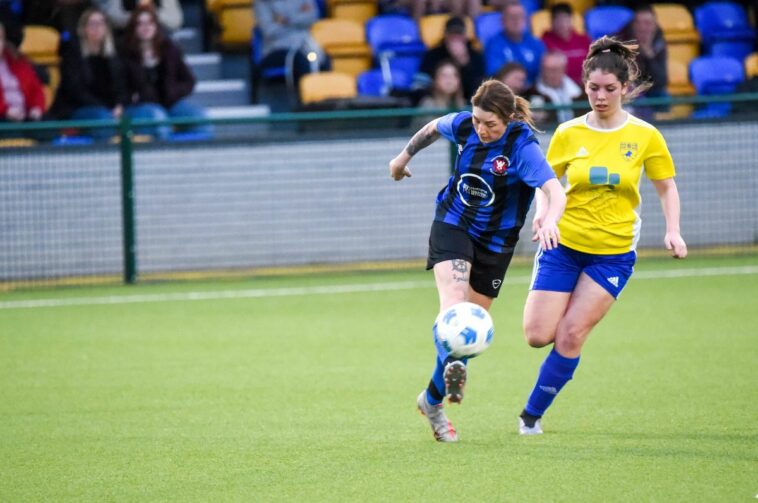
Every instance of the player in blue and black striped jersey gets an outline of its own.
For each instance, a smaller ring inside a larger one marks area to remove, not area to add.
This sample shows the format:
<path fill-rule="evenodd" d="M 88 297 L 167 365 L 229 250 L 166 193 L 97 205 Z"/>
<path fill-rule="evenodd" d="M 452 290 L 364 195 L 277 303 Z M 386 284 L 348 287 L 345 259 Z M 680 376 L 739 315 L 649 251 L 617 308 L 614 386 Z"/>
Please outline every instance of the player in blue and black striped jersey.
<path fill-rule="evenodd" d="M 545 217 L 533 225 L 533 239 L 548 250 L 558 245 L 559 238 L 557 223 L 564 209 L 566 200 L 563 189 L 547 162 L 532 132 L 533 124 L 527 101 L 514 95 L 510 88 L 498 81 L 490 80 L 483 83 L 472 98 L 472 111 L 455 113 L 433 120 L 416 133 L 402 152 L 389 163 L 391 177 L 398 181 L 412 175 L 407 165 L 415 154 L 443 136 L 457 145 L 458 151 L 454 172 L 447 185 L 438 195 L 436 212 L 430 235 L 427 269 L 433 269 L 440 300 L 440 312 L 459 302 L 473 302 L 488 310 L 498 294 L 536 188 L 545 193 L 548 206 L 544 213 Z M 458 437 L 442 409 L 445 395 L 454 403 L 461 403 L 467 374 L 466 361 L 451 358 L 442 347 L 437 347 L 436 366 L 428 388 L 419 395 L 417 405 L 430 422 L 436 440 L 454 442 Z"/>

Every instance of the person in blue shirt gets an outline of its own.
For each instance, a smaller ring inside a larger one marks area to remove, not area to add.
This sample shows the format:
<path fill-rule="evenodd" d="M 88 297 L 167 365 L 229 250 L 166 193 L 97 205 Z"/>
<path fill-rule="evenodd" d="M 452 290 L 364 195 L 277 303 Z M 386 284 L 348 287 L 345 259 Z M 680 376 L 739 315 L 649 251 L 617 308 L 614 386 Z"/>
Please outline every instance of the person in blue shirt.
<path fill-rule="evenodd" d="M 485 47 L 486 70 L 488 75 L 494 75 L 504 64 L 515 61 L 523 65 L 527 71 L 528 87 L 535 83 L 539 74 L 542 57 L 546 49 L 542 41 L 532 36 L 527 29 L 527 14 L 522 4 L 518 2 L 509 2 L 503 7 L 502 14 L 503 31 L 489 39 Z"/>
<path fill-rule="evenodd" d="M 436 211 L 430 234 L 427 269 L 433 269 L 440 301 L 440 312 L 460 302 L 473 302 L 488 310 L 498 293 L 537 187 L 544 192 L 548 201 L 545 218 L 535 226 L 533 239 L 548 250 L 558 245 L 559 237 L 557 223 L 565 206 L 565 194 L 543 154 L 532 131 L 533 123 L 528 103 L 500 81 L 488 80 L 481 84 L 471 100 L 472 111 L 453 113 L 430 121 L 415 134 L 400 154 L 389 162 L 390 176 L 397 182 L 411 176 L 408 164 L 413 156 L 442 136 L 457 145 L 458 153 L 453 174 L 437 197 Z M 454 442 L 459 438 L 443 411 L 443 400 L 446 395 L 451 403 L 461 403 L 467 374 L 466 361 L 451 358 L 439 346 L 435 367 L 429 386 L 417 397 L 418 409 L 428 418 L 437 441 Z"/>

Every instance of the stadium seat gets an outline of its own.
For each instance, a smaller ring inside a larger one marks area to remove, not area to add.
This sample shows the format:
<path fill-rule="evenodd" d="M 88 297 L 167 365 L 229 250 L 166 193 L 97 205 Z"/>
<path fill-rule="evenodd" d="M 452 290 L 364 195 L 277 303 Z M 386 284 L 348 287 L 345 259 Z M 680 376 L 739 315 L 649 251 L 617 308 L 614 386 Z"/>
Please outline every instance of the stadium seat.
<path fill-rule="evenodd" d="M 700 34 L 706 54 L 713 55 L 727 55 L 743 60 L 754 48 L 756 33 L 754 28 L 750 26 L 745 10 L 740 5 L 729 2 L 708 2 L 695 9 L 695 23 Z"/>
<path fill-rule="evenodd" d="M 399 70 L 390 73 L 389 79 L 385 79 L 383 71 L 379 69 L 370 69 L 357 76 L 357 86 L 358 94 L 368 96 L 387 96 L 392 89 L 407 89 L 411 87 L 412 81 L 412 77 Z"/>
<path fill-rule="evenodd" d="M 541 38 L 545 32 L 549 31 L 551 27 L 551 20 L 550 11 L 547 9 L 543 9 L 532 14 L 530 22 L 532 35 L 537 38 Z M 581 14 L 574 12 L 572 16 L 572 26 L 576 32 L 582 34 L 585 32 L 584 27 L 584 20 Z"/>
<path fill-rule="evenodd" d="M 745 60 L 745 70 L 746 78 L 749 79 L 754 77 L 758 77 L 758 53 L 753 53 L 748 56 Z"/>
<path fill-rule="evenodd" d="M 377 2 L 372 0 L 329 0 L 328 2 L 330 17 L 335 18 L 342 18 L 354 20 L 363 24 L 378 14 L 378 9 Z"/>
<path fill-rule="evenodd" d="M 475 21 L 475 29 L 477 38 L 482 48 L 485 48 L 489 39 L 503 31 L 501 12 L 496 12 L 480 14 Z"/>
<path fill-rule="evenodd" d="M 620 6 L 602 6 L 590 9 L 585 14 L 585 27 L 588 35 L 593 41 L 605 35 L 612 35 L 622 30 L 634 17 L 634 13 L 631 9 Z"/>
<path fill-rule="evenodd" d="M 664 3 L 652 5 L 659 25 L 663 33 L 668 49 L 669 58 L 688 66 L 690 61 L 699 55 L 700 49 L 700 36 L 695 28 L 691 14 L 685 7 L 679 4 Z"/>
<path fill-rule="evenodd" d="M 420 36 L 425 45 L 430 48 L 435 46 L 440 43 L 444 36 L 445 25 L 450 16 L 449 14 L 430 14 L 422 17 L 419 21 Z M 472 42 L 475 37 L 473 23 L 467 16 L 465 19 L 467 38 Z"/>
<path fill-rule="evenodd" d="M 524 8 L 528 17 L 542 8 L 542 0 L 520 0 L 521 4 Z"/>
<path fill-rule="evenodd" d="M 394 69 L 399 69 L 411 75 L 415 74 L 417 70 L 426 47 L 421 39 L 416 22 L 411 17 L 400 15 L 382 15 L 371 18 L 366 24 L 366 34 L 368 42 L 379 65 L 387 64 Z"/>
<path fill-rule="evenodd" d="M 319 20 L 311 26 L 311 34 L 316 42 L 324 49 L 331 59 L 333 71 L 348 73 L 355 76 L 371 67 L 371 51 L 365 40 L 365 30 L 362 24 L 351 19 L 343 18 L 332 18 Z"/>
<path fill-rule="evenodd" d="M 24 38 L 20 48 L 21 52 L 37 65 L 44 66 L 48 73 L 50 78 L 49 82 L 45 87 L 45 91 L 46 105 L 49 107 L 52 103 L 58 86 L 60 82 L 59 53 L 60 35 L 55 29 L 45 26 L 29 25 L 24 28 Z"/>
<path fill-rule="evenodd" d="M 247 47 L 251 40 L 252 35 L 252 31 L 255 25 L 255 18 L 251 0 L 214 0 L 212 11 L 215 15 L 220 28 L 220 32 L 217 42 L 222 48 L 233 50 Z"/>
<path fill-rule="evenodd" d="M 305 75 L 301 78 L 299 83 L 300 99 L 302 104 L 308 104 L 328 99 L 351 98 L 355 97 L 357 93 L 356 79 L 352 75 L 336 72 L 319 72 Z"/>
<path fill-rule="evenodd" d="M 546 9 L 552 6 L 557 3 L 568 3 L 572 8 L 574 12 L 583 15 L 586 11 L 595 6 L 595 0 L 548 0 L 545 4 Z"/>
<path fill-rule="evenodd" d="M 673 96 L 689 96 L 695 94 L 695 89 L 689 79 L 688 70 L 688 66 L 677 60 L 670 59 L 667 61 L 668 81 L 668 92 Z"/>
<path fill-rule="evenodd" d="M 736 88 L 744 79 L 743 65 L 740 61 L 732 58 L 706 56 L 694 59 L 690 64 L 690 79 L 698 94 L 705 95 L 730 94 L 735 92 Z M 731 110 L 731 103 L 709 103 L 694 113 L 694 117 L 722 117 L 728 115 Z"/>

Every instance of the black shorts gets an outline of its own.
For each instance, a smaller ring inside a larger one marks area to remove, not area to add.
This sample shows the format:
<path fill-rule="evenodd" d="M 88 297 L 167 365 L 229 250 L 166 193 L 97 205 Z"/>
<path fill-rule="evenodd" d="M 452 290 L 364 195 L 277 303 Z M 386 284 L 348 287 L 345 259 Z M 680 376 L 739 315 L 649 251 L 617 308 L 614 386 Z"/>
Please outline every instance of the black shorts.
<path fill-rule="evenodd" d="M 441 222 L 433 221 L 429 239 L 429 250 L 427 262 L 427 270 L 432 269 L 435 264 L 445 261 L 457 259 L 462 259 L 472 264 L 469 283 L 472 289 L 478 293 L 493 298 L 497 297 L 504 277 L 513 255 L 513 250 L 501 253 L 492 252 L 472 239 L 463 228 Z"/>

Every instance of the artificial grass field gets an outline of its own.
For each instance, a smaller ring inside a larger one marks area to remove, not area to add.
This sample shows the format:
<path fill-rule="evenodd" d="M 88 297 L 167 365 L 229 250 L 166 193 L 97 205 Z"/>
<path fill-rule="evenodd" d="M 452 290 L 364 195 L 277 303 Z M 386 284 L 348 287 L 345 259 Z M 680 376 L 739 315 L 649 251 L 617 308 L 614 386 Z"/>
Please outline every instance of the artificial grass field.
<path fill-rule="evenodd" d="M 460 444 L 436 444 L 426 421 L 415 411 L 415 399 L 430 377 L 434 357 L 430 328 L 438 306 L 431 273 L 408 271 L 30 291 L 0 294 L 0 501 L 749 501 L 758 495 L 758 258 L 746 258 L 642 261 L 620 300 L 589 338 L 574 380 L 567 385 L 544 420 L 544 436 L 523 438 L 516 434 L 517 417 L 548 349 L 531 349 L 523 341 L 519 324 L 530 271 L 526 266 L 512 266 L 492 311 L 496 332 L 492 348 L 471 363 L 466 397 L 462 405 L 447 408 L 461 438 Z M 21 308 L 8 303 L 41 298 L 83 304 Z M 134 303 L 91 304 L 98 299 L 144 295 Z M 207 292 L 224 299 L 186 300 L 187 292 Z M 673 271 L 685 277 L 656 278 L 660 271 Z M 737 272 L 721 268 L 754 266 Z M 341 284 L 342 294 L 329 290 Z"/>

